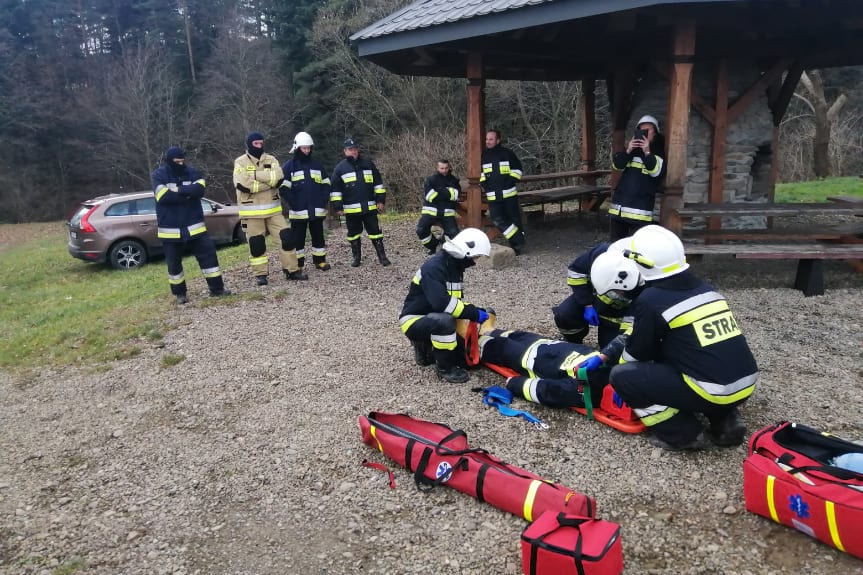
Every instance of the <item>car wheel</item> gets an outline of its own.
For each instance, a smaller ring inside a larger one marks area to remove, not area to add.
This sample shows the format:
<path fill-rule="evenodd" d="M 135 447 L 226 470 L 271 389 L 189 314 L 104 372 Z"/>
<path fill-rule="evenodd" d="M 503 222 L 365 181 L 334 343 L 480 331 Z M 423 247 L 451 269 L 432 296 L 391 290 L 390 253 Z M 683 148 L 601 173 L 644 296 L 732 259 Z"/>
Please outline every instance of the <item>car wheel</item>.
<path fill-rule="evenodd" d="M 112 268 L 120 270 L 127 270 L 137 268 L 143 265 L 147 262 L 147 253 L 145 248 L 140 242 L 132 240 L 125 240 L 117 243 L 112 247 L 109 253 L 109 261 Z"/>
<path fill-rule="evenodd" d="M 239 222 L 234 228 L 233 237 L 233 244 L 239 244 L 246 243 L 246 236 L 244 230 Z"/>

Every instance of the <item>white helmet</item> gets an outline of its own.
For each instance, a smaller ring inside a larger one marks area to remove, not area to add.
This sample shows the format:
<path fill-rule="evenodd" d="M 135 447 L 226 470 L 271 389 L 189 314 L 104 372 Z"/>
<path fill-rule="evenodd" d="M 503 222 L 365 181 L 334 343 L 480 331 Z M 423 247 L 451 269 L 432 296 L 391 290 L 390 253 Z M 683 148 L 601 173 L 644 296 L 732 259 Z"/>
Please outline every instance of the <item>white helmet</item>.
<path fill-rule="evenodd" d="M 658 120 L 654 116 L 650 115 L 645 115 L 640 118 L 636 124 L 636 128 L 637 127 L 644 123 L 650 123 L 654 125 L 657 132 L 661 131 L 660 130 L 660 126 Z"/>
<path fill-rule="evenodd" d="M 594 260 L 590 270 L 590 280 L 597 294 L 603 295 L 613 290 L 631 291 L 644 283 L 638 264 L 634 261 L 626 257 L 620 252 L 609 249 Z"/>
<path fill-rule="evenodd" d="M 617 240 L 608 246 L 607 251 L 613 251 L 621 253 L 631 249 L 631 241 L 633 237 L 630 236 Z"/>
<path fill-rule="evenodd" d="M 306 132 L 298 132 L 295 137 L 293 143 L 294 149 L 302 146 L 315 146 L 312 137 Z"/>
<path fill-rule="evenodd" d="M 644 279 L 648 281 L 669 277 L 680 273 L 688 269 L 689 265 L 686 261 L 683 244 L 678 236 L 671 231 L 658 225 L 648 225 L 637 230 L 631 239 L 631 248 L 634 253 L 629 256 L 642 266 Z"/>
<path fill-rule="evenodd" d="M 490 242 L 487 235 L 481 230 L 474 228 L 466 228 L 451 239 L 447 239 L 443 245 L 443 250 L 456 259 L 474 258 L 480 256 L 489 256 L 491 248 Z"/>

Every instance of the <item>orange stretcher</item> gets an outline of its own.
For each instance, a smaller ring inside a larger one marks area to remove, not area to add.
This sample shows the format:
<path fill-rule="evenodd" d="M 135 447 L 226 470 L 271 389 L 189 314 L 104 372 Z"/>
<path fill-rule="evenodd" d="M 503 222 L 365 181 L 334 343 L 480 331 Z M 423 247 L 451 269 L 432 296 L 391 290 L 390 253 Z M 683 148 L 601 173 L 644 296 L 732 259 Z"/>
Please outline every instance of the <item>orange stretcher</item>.
<path fill-rule="evenodd" d="M 599 406 L 595 406 L 589 411 L 583 407 L 573 407 L 569 409 L 587 416 L 624 433 L 637 434 L 646 430 L 646 426 L 640 421 L 629 406 L 615 402 L 614 392 L 612 387 L 608 385 L 604 389 Z M 466 327 L 461 325 L 465 342 L 467 365 L 471 367 L 481 364 L 506 378 L 520 375 L 519 373 L 508 367 L 480 361 L 478 338 L 478 324 L 474 322 L 469 322 Z"/>

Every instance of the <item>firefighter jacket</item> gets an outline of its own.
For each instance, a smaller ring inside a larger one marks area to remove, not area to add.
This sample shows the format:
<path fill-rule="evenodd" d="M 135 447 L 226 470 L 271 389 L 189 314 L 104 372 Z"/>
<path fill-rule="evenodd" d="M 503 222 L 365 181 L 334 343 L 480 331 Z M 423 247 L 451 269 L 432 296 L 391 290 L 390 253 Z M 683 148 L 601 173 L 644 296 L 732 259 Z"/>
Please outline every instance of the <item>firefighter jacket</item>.
<path fill-rule="evenodd" d="M 468 258 L 460 260 L 454 258 L 443 250 L 426 261 L 414 275 L 400 315 L 400 321 L 403 331 L 407 330 L 406 322 L 412 322 L 431 313 L 447 313 L 458 319 L 465 319 L 475 321 L 479 319 L 479 308 L 463 300 L 463 278 L 464 270 L 476 262 Z"/>
<path fill-rule="evenodd" d="M 751 395 L 758 377 L 757 365 L 746 340 L 724 297 L 711 286 L 686 271 L 676 275 L 649 283 L 633 305 L 634 327 L 621 358 L 621 363 L 636 361 L 658 361 L 674 367 L 694 392 L 707 401 L 724 405 L 737 402 Z"/>
<path fill-rule="evenodd" d="M 330 196 L 334 211 L 342 211 L 347 215 L 357 215 L 377 211 L 377 203 L 385 204 L 386 193 L 381 176 L 374 163 L 360 155 L 357 159 L 347 157 L 337 164 L 332 175 L 332 190 Z"/>
<path fill-rule="evenodd" d="M 597 294 L 590 281 L 590 270 L 597 257 L 607 251 L 610 245 L 609 243 L 601 243 L 577 257 L 568 267 L 567 278 L 567 284 L 571 287 L 573 296 L 576 302 L 582 306 L 593 305 L 600 317 L 612 322 L 621 324 L 621 329 L 625 331 L 631 328 L 631 318 L 627 312 L 630 307 L 630 302 L 620 300 L 608 294 Z M 635 299 L 642 289 L 638 287 L 629 294 L 629 299 Z"/>
<path fill-rule="evenodd" d="M 275 157 L 264 152 L 259 159 L 246 153 L 234 160 L 234 168 L 233 180 L 236 191 L 239 210 L 240 219 L 262 219 L 283 213 L 278 191 L 283 181 L 283 174 L 282 169 Z"/>
<path fill-rule="evenodd" d="M 163 242 L 168 241 L 181 242 L 207 232 L 201 202 L 205 189 L 205 180 L 197 169 L 187 166 L 178 173 L 167 165 L 162 165 L 153 172 L 152 177 L 155 198 L 158 230 L 157 235 Z"/>
<path fill-rule="evenodd" d="M 644 156 L 642 150 L 637 149 L 629 154 L 625 152 L 619 152 L 613 155 L 613 170 L 623 172 L 613 194 L 609 208 L 609 215 L 624 220 L 645 223 L 651 223 L 653 219 L 653 213 L 655 198 L 661 179 L 664 167 L 663 157 L 652 153 Z"/>
<path fill-rule="evenodd" d="M 440 218 L 448 216 L 456 217 L 456 207 L 461 189 L 458 179 L 451 174 L 445 176 L 438 173 L 436 173 L 426 178 L 423 191 L 424 195 L 422 214 Z"/>
<path fill-rule="evenodd" d="M 331 192 L 330 178 L 320 162 L 298 151 L 291 160 L 285 163 L 282 169 L 285 177 L 280 190 L 282 198 L 288 205 L 288 211 L 289 219 L 294 220 L 323 219 L 327 216 L 326 206 Z"/>
<path fill-rule="evenodd" d="M 499 145 L 492 148 L 486 148 L 483 152 L 481 158 L 482 173 L 480 178 L 480 182 L 487 202 L 499 201 L 508 198 L 515 197 L 517 193 L 516 184 L 522 179 L 522 164 L 515 154 L 507 148 Z"/>

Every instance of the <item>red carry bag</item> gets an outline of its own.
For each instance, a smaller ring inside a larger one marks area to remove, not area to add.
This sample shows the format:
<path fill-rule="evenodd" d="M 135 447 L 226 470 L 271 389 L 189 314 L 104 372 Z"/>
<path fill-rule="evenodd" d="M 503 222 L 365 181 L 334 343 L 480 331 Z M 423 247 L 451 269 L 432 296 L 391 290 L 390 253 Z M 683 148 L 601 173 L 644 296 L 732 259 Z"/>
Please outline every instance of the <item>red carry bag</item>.
<path fill-rule="evenodd" d="M 469 447 L 465 433 L 442 424 L 417 419 L 405 414 L 373 412 L 359 418 L 363 442 L 379 450 L 392 460 L 414 473 L 414 478 L 419 488 L 429 489 L 442 484 L 474 497 L 495 507 L 532 521 L 547 510 L 558 511 L 565 509 L 580 516 L 591 517 L 595 516 L 595 500 L 516 466 L 507 463 L 482 449 Z"/>
<path fill-rule="evenodd" d="M 781 422 L 756 432 L 749 440 L 749 454 L 744 463 L 744 496 L 747 510 L 793 528 L 847 553 L 863 558 L 863 474 L 832 466 L 828 463 L 835 457 L 846 453 L 863 452 L 863 446 L 800 424 Z"/>
<path fill-rule="evenodd" d="M 522 566 L 524 575 L 619 575 L 623 570 L 623 558 L 619 525 L 607 521 L 581 517 L 569 513 L 549 511 L 545 513 L 523 531 L 521 538 L 522 552 Z"/>

